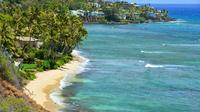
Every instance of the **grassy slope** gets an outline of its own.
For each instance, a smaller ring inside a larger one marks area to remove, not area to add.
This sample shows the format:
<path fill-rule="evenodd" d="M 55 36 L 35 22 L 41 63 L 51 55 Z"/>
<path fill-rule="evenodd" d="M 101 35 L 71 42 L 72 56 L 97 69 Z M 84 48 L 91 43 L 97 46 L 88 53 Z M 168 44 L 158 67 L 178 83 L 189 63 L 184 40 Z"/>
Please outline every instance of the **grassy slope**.
<path fill-rule="evenodd" d="M 49 112 L 46 110 L 41 106 L 35 103 L 37 102 L 34 101 L 26 95 L 23 92 L 23 91 L 16 88 L 9 83 L 7 81 L 3 80 L 0 79 L 0 97 L 4 98 L 9 97 L 21 98 L 21 99 L 19 99 L 20 102 L 21 100 L 22 99 L 25 101 L 28 106 L 30 106 L 31 110 L 31 112 Z M 11 105 L 9 104 L 5 104 L 8 105 L 12 106 L 12 103 Z M 2 101 L 1 99 L 0 103 L 0 105 Z M 1 106 L 0 108 L 1 110 Z M 27 112 L 26 110 L 25 112 Z"/>

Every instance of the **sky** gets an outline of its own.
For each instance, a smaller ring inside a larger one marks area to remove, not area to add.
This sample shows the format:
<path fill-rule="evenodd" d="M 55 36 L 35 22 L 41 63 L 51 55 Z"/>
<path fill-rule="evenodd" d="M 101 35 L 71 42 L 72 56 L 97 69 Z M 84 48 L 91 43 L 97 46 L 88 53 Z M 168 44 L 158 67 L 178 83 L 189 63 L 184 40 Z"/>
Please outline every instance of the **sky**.
<path fill-rule="evenodd" d="M 200 0 L 128 0 L 126 1 L 133 2 L 133 1 L 139 4 L 143 3 L 147 4 L 151 3 L 149 4 L 200 4 Z"/>

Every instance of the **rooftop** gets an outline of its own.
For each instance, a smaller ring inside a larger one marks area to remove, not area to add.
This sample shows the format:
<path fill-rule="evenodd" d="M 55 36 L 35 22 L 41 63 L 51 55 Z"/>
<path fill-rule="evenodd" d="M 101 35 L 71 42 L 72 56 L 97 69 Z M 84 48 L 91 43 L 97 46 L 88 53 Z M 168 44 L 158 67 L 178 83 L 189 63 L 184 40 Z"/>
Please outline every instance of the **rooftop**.
<path fill-rule="evenodd" d="M 15 38 L 18 40 L 30 42 L 31 40 L 31 42 L 38 41 L 38 39 L 32 37 L 28 37 L 18 36 Z"/>

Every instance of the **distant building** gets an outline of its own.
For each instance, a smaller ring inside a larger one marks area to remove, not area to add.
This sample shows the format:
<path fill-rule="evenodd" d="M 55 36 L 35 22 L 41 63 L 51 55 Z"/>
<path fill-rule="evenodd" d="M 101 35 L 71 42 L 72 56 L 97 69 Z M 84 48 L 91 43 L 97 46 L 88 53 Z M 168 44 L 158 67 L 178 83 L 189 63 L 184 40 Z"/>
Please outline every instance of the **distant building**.
<path fill-rule="evenodd" d="M 105 16 L 104 12 L 100 11 L 94 11 L 92 12 L 89 11 L 85 12 L 85 17 L 84 15 L 83 19 L 85 23 L 90 22 L 98 22 L 104 20 Z"/>
<path fill-rule="evenodd" d="M 115 16 L 117 16 L 120 20 L 124 20 L 127 19 L 128 15 L 129 14 L 115 14 Z"/>
<path fill-rule="evenodd" d="M 85 11 L 81 10 L 71 10 L 71 14 L 77 16 L 84 16 Z"/>
<path fill-rule="evenodd" d="M 97 8 L 100 8 L 102 6 L 98 3 L 91 3 L 92 5 L 93 6 Z"/>
<path fill-rule="evenodd" d="M 127 17 L 127 15 L 123 14 L 119 15 L 118 14 L 119 19 L 125 20 Z"/>
<path fill-rule="evenodd" d="M 31 47 L 40 48 L 40 47 L 43 43 L 38 40 L 38 39 L 32 37 L 28 37 L 18 36 L 16 38 L 19 46 L 22 47 L 24 47 L 26 45 L 30 45 Z"/>
<path fill-rule="evenodd" d="M 149 12 L 148 15 L 150 17 L 156 17 L 156 14 L 152 12 Z"/>
<path fill-rule="evenodd" d="M 91 16 L 102 17 L 104 16 L 104 13 L 103 12 L 93 11 L 95 12 L 91 12 Z"/>
<path fill-rule="evenodd" d="M 86 16 L 95 17 L 105 17 L 105 16 L 104 12 L 94 11 L 92 12 L 88 12 L 85 14 Z"/>

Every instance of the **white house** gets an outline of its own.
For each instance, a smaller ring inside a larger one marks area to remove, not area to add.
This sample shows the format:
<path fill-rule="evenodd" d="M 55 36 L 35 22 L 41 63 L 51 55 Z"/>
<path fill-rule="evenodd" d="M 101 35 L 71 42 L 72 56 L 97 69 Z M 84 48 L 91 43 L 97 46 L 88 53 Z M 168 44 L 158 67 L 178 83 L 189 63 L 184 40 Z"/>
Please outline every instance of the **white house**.
<path fill-rule="evenodd" d="M 32 37 L 28 37 L 18 36 L 16 38 L 19 46 L 23 47 L 28 44 L 29 45 L 33 47 L 39 48 L 43 43 L 39 41 L 40 40 Z"/>
<path fill-rule="evenodd" d="M 105 16 L 104 12 L 92 11 L 94 12 L 89 12 L 88 16 L 99 17 L 104 17 Z"/>
<path fill-rule="evenodd" d="M 77 16 L 84 16 L 85 11 L 81 10 L 71 10 L 71 14 Z"/>

